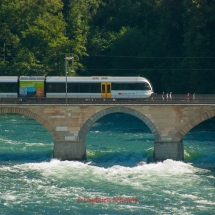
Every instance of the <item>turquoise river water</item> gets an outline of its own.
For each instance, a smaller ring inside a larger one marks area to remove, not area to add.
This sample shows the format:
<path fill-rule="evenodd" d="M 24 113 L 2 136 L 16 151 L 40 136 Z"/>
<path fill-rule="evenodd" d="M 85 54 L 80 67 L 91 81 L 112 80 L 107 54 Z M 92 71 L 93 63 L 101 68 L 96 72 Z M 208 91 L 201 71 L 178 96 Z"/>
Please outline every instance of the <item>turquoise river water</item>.
<path fill-rule="evenodd" d="M 29 214 L 66 214 L 84 215 L 90 214 L 94 215 L 101 214 L 111 215 L 150 214 L 214 214 L 215 208 L 215 119 L 211 119 L 199 125 L 193 129 L 184 137 L 185 157 L 185 162 L 169 160 L 157 163 L 153 162 L 153 150 L 154 138 L 147 126 L 140 120 L 132 116 L 118 113 L 105 116 L 94 125 L 89 132 L 86 140 L 87 150 L 87 160 L 83 162 L 71 161 L 61 161 L 52 158 L 53 148 L 53 140 L 48 131 L 34 120 L 20 115 L 6 114 L 0 115 L 0 214 L 10 215 Z"/>

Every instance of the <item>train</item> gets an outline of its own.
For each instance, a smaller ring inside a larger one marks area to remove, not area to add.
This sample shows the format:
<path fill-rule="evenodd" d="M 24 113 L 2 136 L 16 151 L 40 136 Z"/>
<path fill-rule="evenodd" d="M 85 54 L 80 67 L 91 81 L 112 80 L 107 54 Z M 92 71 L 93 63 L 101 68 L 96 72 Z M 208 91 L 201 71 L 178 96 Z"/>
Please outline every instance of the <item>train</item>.
<path fill-rule="evenodd" d="M 152 85 L 149 80 L 143 77 L 134 77 L 100 76 L 83 77 L 51 76 L 0 76 L 0 98 L 7 97 L 35 97 L 58 98 L 113 98 L 111 99 L 141 98 L 145 99 L 150 97 L 154 94 Z"/>

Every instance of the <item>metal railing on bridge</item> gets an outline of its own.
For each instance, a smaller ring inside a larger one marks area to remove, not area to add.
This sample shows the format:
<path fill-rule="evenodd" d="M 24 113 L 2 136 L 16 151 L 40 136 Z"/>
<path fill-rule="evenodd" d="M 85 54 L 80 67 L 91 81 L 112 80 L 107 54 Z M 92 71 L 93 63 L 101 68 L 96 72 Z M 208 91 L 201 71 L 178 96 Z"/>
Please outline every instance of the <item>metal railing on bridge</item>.
<path fill-rule="evenodd" d="M 176 94 L 172 96 L 172 99 L 168 98 L 168 100 L 165 96 L 164 99 L 161 94 L 155 94 L 155 95 L 151 97 L 146 99 L 138 98 L 134 98 L 130 97 L 126 98 L 104 98 L 106 99 L 100 98 L 56 98 L 34 97 L 27 97 L 9 98 L 4 97 L 0 98 L 0 105 L 12 104 L 23 105 L 30 104 L 34 105 L 45 104 L 57 104 L 61 105 L 66 104 L 70 105 L 75 104 L 156 104 L 160 105 L 169 104 L 187 104 L 185 105 L 194 104 L 215 104 L 215 94 L 197 94 L 194 100 L 192 96 L 188 97 L 187 96 L 186 94 Z"/>

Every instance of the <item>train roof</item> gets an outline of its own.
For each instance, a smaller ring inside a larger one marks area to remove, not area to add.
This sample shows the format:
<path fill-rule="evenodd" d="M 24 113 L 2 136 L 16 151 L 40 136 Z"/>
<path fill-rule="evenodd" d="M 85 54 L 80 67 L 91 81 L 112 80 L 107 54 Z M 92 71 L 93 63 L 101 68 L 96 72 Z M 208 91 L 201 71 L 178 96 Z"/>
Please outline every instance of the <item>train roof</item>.
<path fill-rule="evenodd" d="M 29 81 L 36 80 L 44 80 L 45 78 L 45 76 L 20 76 L 20 80 L 24 80 L 28 81 L 29 79 Z"/>
<path fill-rule="evenodd" d="M 0 76 L 0 82 L 17 82 L 18 80 L 18 76 Z"/>
<path fill-rule="evenodd" d="M 90 83 L 97 82 L 121 82 L 126 83 L 133 82 L 149 82 L 146 78 L 140 77 L 128 77 L 110 76 L 100 76 L 82 77 L 70 77 L 68 75 L 67 79 L 67 82 L 92 82 Z M 65 82 L 66 77 L 58 76 L 47 76 L 46 78 L 46 82 Z"/>

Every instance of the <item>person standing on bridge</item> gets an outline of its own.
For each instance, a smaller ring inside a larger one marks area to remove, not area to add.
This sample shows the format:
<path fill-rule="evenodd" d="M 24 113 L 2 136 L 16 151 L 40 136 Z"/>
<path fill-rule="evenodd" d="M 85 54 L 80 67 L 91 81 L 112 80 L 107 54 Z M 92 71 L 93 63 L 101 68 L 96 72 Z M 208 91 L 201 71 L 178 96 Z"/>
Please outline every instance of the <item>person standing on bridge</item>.
<path fill-rule="evenodd" d="M 154 94 L 152 94 L 151 97 L 151 101 L 154 101 Z"/>
<path fill-rule="evenodd" d="M 162 97 L 163 102 L 165 98 L 163 97 L 165 97 L 165 93 L 163 91 L 162 96 Z"/>
<path fill-rule="evenodd" d="M 190 93 L 188 91 L 187 96 L 187 101 L 190 101 Z"/>
<path fill-rule="evenodd" d="M 169 95 L 167 92 L 166 97 L 167 102 L 168 101 Z"/>
<path fill-rule="evenodd" d="M 193 99 L 194 101 L 196 96 L 194 92 L 193 94 Z"/>
<path fill-rule="evenodd" d="M 172 102 L 172 92 L 170 92 L 169 97 Z"/>

